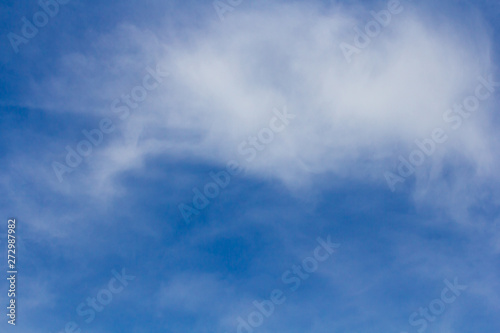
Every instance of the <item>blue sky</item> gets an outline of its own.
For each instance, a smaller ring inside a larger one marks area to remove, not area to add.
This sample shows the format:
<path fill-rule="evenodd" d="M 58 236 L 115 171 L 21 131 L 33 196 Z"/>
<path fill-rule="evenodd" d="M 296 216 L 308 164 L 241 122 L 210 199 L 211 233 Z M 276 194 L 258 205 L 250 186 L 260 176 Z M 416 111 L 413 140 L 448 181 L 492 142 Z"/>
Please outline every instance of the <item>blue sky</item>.
<path fill-rule="evenodd" d="M 48 1 L 53 15 L 44 14 L 48 22 L 23 43 L 12 45 L 12 33 L 23 39 L 23 16 L 31 22 L 42 6 L 36 1 L 1 1 L 0 96 L 1 174 L 2 248 L 6 251 L 7 219 L 16 218 L 18 277 L 16 328 L 6 322 L 7 280 L 0 283 L 4 312 L 0 332 L 148 332 L 239 333 L 244 332 L 331 333 L 498 332 L 500 328 L 500 260 L 499 110 L 500 77 L 498 67 L 500 6 L 494 1 L 220 1 L 222 20 L 212 1 L 69 1 L 65 4 Z M 269 304 L 273 290 L 281 291 L 286 299 L 267 316 L 254 304 Z M 324 245 L 327 239 L 339 246 L 330 254 Z M 296 288 L 283 276 L 293 277 L 301 284 Z M 87 298 L 102 299 L 93 310 Z M 306 273 L 308 260 L 317 264 Z M 381 14 L 377 24 L 372 12 Z"/>

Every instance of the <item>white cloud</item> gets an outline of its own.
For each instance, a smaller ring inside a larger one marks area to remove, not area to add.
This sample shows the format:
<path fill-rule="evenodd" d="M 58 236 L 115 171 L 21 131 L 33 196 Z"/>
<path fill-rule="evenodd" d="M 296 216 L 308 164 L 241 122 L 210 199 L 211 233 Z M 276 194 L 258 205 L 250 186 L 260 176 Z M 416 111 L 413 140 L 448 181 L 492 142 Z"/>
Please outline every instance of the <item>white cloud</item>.
<path fill-rule="evenodd" d="M 237 152 L 238 144 L 267 125 L 274 109 L 285 107 L 298 118 L 248 167 L 256 176 L 277 177 L 292 187 L 305 184 L 312 174 L 332 172 L 339 176 L 373 180 L 385 186 L 384 172 L 393 170 L 399 154 L 412 151 L 415 139 L 428 137 L 434 128 L 447 126 L 442 117 L 445 110 L 473 92 L 479 75 L 492 73 L 489 41 L 479 17 L 471 17 L 471 28 L 465 32 L 461 23 L 443 19 L 438 23 L 409 7 L 392 21 L 373 42 L 348 65 L 339 47 L 340 42 L 351 42 L 354 36 L 353 25 L 363 27 L 368 20 L 339 7 L 324 12 L 310 4 L 277 4 L 261 10 L 247 11 L 240 7 L 223 22 L 204 23 L 203 30 L 181 31 L 187 38 L 165 42 L 165 36 L 172 36 L 172 31 L 143 31 L 134 27 L 120 27 L 115 33 L 93 42 L 97 45 L 124 45 L 119 49 L 109 47 L 107 55 L 88 60 L 89 56 L 69 55 L 62 59 L 63 68 L 70 61 L 72 72 L 63 71 L 40 85 L 48 89 L 48 101 L 62 94 L 54 83 L 72 82 L 84 98 L 64 98 L 69 110 L 83 109 L 103 116 L 110 115 L 109 102 L 130 90 L 144 74 L 143 67 L 157 62 L 172 73 L 166 83 L 153 93 L 121 128 L 124 139 L 115 141 L 99 154 L 101 168 L 96 168 L 96 178 L 103 179 L 132 167 L 140 167 L 145 154 L 189 155 L 223 164 L 228 160 L 241 158 Z M 483 178 L 491 177 L 498 160 L 495 156 L 496 144 L 486 144 L 493 135 L 492 129 L 485 130 L 491 102 L 451 140 L 417 172 L 418 184 L 424 184 L 432 172 L 441 172 L 445 157 L 456 153 L 464 155 Z M 95 101 L 102 101 L 104 107 L 93 109 Z M 167 134 L 183 132 L 181 140 Z M 88 79 L 77 82 L 78 72 Z M 91 69 L 92 83 L 84 73 Z M 132 33 L 124 40 L 124 29 Z M 363 8 L 367 12 L 384 8 Z M 127 74 L 118 81 L 119 72 Z M 103 101 L 109 92 L 108 105 Z"/>

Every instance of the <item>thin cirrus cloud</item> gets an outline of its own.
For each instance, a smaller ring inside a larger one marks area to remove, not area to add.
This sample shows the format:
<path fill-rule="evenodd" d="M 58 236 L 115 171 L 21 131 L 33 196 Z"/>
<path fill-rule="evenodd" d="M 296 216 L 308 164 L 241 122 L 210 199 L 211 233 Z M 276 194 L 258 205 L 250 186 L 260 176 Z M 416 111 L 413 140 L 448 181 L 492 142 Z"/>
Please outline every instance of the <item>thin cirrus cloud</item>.
<path fill-rule="evenodd" d="M 480 76 L 494 75 L 488 35 L 479 18 L 470 13 L 473 28 L 465 32 L 459 23 L 447 18 L 437 24 L 425 17 L 426 13 L 405 2 L 401 13 L 359 54 L 348 64 L 339 46 L 342 42 L 353 43 L 354 35 L 353 26 L 363 27 L 370 18 L 369 11 L 385 9 L 364 5 L 361 16 L 339 6 L 325 12 L 310 4 L 275 4 L 253 10 L 234 10 L 224 22 L 204 22 L 204 29 L 182 32 L 183 40 L 172 38 L 173 32 L 162 34 L 162 30 L 148 31 L 129 25 L 123 25 L 104 37 L 96 37 L 92 44 L 104 47 L 104 55 L 68 54 L 60 58 L 60 71 L 33 86 L 37 103 L 59 109 L 52 101 L 64 104 L 66 110 L 92 112 L 101 117 L 117 116 L 110 108 L 111 101 L 130 91 L 146 72 L 144 64 L 159 64 L 172 74 L 157 91 L 153 92 L 128 121 L 119 124 L 120 140 L 113 138 L 89 160 L 99 166 L 96 177 L 104 178 L 135 166 L 148 154 L 164 154 L 192 156 L 223 165 L 229 160 L 241 157 L 237 150 L 238 144 L 267 125 L 274 109 L 287 108 L 297 119 L 248 168 L 253 174 L 280 179 L 293 188 L 307 184 L 310 175 L 328 172 L 357 179 L 368 179 L 381 185 L 385 184 L 384 171 L 394 171 L 399 154 L 408 154 L 414 147 L 414 140 L 429 137 L 434 128 L 450 126 L 443 121 L 443 112 L 473 92 Z M 416 173 L 416 178 L 426 177 L 429 170 L 442 167 L 442 156 L 457 153 L 482 172 L 481 177 L 494 177 L 490 170 L 497 163 L 494 153 L 496 146 L 489 138 L 496 137 L 493 130 L 485 130 L 492 104 L 489 100 L 475 116 Z M 87 91 L 83 99 L 60 89 L 69 84 L 72 92 Z M 167 135 L 172 132 L 183 133 L 180 140 Z M 120 151 L 127 151 L 127 158 L 118 158 Z M 118 81 L 114 78 L 118 73 L 126 75 Z"/>

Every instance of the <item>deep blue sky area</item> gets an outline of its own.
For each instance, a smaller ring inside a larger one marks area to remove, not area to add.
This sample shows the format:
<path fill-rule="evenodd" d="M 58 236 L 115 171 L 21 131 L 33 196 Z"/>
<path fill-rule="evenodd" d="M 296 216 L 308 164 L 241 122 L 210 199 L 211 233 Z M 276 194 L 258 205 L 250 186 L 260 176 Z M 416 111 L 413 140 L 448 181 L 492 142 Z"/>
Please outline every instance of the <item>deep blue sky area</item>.
<path fill-rule="evenodd" d="M 0 246 L 5 255 L 0 266 L 7 278 L 7 220 L 16 219 L 16 326 L 7 315 L 9 285 L 4 277 L 0 282 L 1 332 L 99 333 L 104 332 L 157 333 L 424 333 L 496 333 L 500 331 L 500 176 L 499 96 L 500 6 L 497 1 L 246 1 L 83 1 L 31 0 L 22 2 L 5 0 L 0 3 Z"/>

